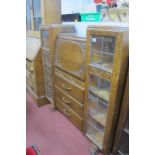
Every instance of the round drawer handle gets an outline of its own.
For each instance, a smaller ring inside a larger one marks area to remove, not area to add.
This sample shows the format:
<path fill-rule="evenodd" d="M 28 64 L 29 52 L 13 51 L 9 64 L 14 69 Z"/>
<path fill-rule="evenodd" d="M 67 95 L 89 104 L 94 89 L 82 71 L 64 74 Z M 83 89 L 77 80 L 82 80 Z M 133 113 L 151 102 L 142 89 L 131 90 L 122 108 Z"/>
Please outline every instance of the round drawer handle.
<path fill-rule="evenodd" d="M 66 100 L 65 97 L 62 97 L 63 102 L 69 105 L 71 105 L 71 102 Z"/>
<path fill-rule="evenodd" d="M 63 112 L 66 116 L 71 117 L 71 114 L 66 112 L 66 109 L 63 109 Z"/>
<path fill-rule="evenodd" d="M 71 91 L 71 88 L 65 86 L 65 84 L 62 84 L 62 86 L 65 90 L 70 91 Z"/>

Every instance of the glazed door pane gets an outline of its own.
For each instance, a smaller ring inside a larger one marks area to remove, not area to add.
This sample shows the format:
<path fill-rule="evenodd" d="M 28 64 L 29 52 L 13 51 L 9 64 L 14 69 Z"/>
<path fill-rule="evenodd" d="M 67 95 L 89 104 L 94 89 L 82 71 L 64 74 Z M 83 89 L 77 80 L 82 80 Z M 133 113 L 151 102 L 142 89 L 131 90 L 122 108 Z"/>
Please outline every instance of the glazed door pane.
<path fill-rule="evenodd" d="M 90 135 L 87 137 L 92 137 L 91 139 L 101 147 L 102 147 L 103 142 L 104 128 L 106 124 L 107 113 L 109 97 L 110 86 L 110 82 L 104 79 L 92 74 L 89 74 L 89 82 L 88 101 L 88 109 L 87 122 L 88 122 L 86 130 L 86 135 Z M 95 125 L 95 129 L 91 126 L 94 125 Z M 90 125 L 90 124 L 91 123 L 93 125 Z M 96 135 L 97 137 L 97 138 L 95 137 Z"/>
<path fill-rule="evenodd" d="M 102 149 L 103 139 L 104 134 L 104 130 L 103 126 L 102 126 L 96 122 L 89 116 L 87 117 L 86 128 L 86 134 L 98 147 Z"/>
<path fill-rule="evenodd" d="M 52 100 L 53 98 L 52 85 L 51 74 L 51 70 L 48 66 L 44 66 L 44 73 L 45 87 L 46 96 L 50 99 Z"/>
<path fill-rule="evenodd" d="M 96 101 L 94 100 L 90 97 L 89 96 L 88 105 L 88 113 L 90 116 L 91 117 L 97 122 L 103 126 L 105 126 L 106 122 L 107 111 L 107 107 L 106 103 L 104 103 L 101 101 L 100 100 Z"/>
<path fill-rule="evenodd" d="M 94 91 L 92 90 L 97 91 L 98 91 L 99 79 L 99 77 L 91 74 L 89 76 L 89 86 L 90 90 Z"/>
<path fill-rule="evenodd" d="M 112 71 L 113 65 L 114 51 L 115 43 L 115 39 L 114 37 L 104 36 L 91 36 L 91 64 L 96 67 L 101 68 L 101 69 L 111 73 Z"/>
<path fill-rule="evenodd" d="M 31 16 L 31 11 L 30 0 L 26 0 L 26 26 L 27 30 L 32 30 L 32 24 L 31 19 L 32 21 Z"/>
<path fill-rule="evenodd" d="M 90 74 L 89 77 L 89 91 L 92 95 L 93 94 L 94 97 L 99 98 L 105 101 L 106 102 L 110 101 L 109 100 L 110 84 L 110 82 L 104 79 L 98 77 L 98 76 Z"/>
<path fill-rule="evenodd" d="M 51 81 L 51 68 L 47 67 L 49 66 L 44 66 L 44 74 L 45 78 L 47 81 Z"/>
<path fill-rule="evenodd" d="M 41 34 L 42 32 L 42 39 L 41 37 L 42 41 L 42 47 L 44 47 L 48 48 L 48 30 L 42 30 Z"/>
<path fill-rule="evenodd" d="M 110 82 L 106 80 L 101 78 L 100 80 L 99 87 L 99 98 L 106 101 L 109 101 L 109 97 L 110 87 Z"/>
<path fill-rule="evenodd" d="M 93 142 L 94 140 L 94 142 L 98 147 L 102 149 L 103 139 L 104 134 L 104 130 L 103 126 L 102 126 L 96 122 L 89 116 L 87 117 L 86 128 L 86 134 Z"/>
<path fill-rule="evenodd" d="M 42 56 L 43 64 L 46 66 L 51 67 L 50 62 L 50 56 L 47 54 L 48 52 L 47 53 L 45 49 L 42 49 Z"/>
<path fill-rule="evenodd" d="M 39 31 L 40 27 L 42 23 L 41 10 L 41 4 L 40 0 L 32 0 L 32 7 L 33 13 L 34 27 L 34 31 Z"/>

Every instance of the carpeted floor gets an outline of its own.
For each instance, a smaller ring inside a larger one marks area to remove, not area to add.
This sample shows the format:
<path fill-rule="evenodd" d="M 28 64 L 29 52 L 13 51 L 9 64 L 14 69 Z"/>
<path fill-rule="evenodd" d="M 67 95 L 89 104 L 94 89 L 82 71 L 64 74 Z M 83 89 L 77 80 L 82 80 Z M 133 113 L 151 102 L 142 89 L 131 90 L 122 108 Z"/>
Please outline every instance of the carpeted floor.
<path fill-rule="evenodd" d="M 89 151 L 88 150 L 90 142 L 88 140 L 83 134 L 66 119 L 60 112 L 56 111 L 57 112 L 52 112 L 50 109 L 50 104 L 46 105 L 39 108 L 34 102 L 30 94 L 28 92 L 27 95 L 27 104 L 26 115 L 27 113 L 26 122 L 26 132 L 27 146 L 34 144 L 38 147 L 41 153 L 41 155 L 90 155 Z"/>

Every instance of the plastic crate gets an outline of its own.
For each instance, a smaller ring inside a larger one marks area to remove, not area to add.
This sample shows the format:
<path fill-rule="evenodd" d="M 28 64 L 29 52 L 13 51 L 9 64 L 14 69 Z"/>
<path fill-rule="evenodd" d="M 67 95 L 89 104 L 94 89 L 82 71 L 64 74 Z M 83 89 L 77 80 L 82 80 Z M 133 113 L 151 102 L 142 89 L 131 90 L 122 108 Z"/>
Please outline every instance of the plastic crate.
<path fill-rule="evenodd" d="M 81 15 L 81 21 L 84 22 L 92 22 L 101 21 L 101 14 L 97 12 L 93 13 L 83 13 L 79 14 Z"/>

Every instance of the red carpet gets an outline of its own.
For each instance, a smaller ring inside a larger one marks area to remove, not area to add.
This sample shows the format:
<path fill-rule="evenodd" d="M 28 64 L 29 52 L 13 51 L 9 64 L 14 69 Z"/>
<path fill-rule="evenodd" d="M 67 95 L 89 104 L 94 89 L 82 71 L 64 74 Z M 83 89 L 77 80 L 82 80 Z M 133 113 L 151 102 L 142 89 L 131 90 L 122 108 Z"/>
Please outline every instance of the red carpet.
<path fill-rule="evenodd" d="M 27 115 L 26 120 L 26 129 L 27 147 L 28 147 L 34 144 L 38 147 L 41 153 L 41 155 L 90 155 L 89 150 L 88 152 L 89 144 L 90 143 L 88 140 L 83 134 L 66 119 L 60 112 L 56 111 L 57 112 L 53 112 L 50 110 L 50 106 L 49 104 L 44 106 L 40 108 L 35 104 L 29 93 L 27 93 L 27 107 L 26 111 Z"/>

